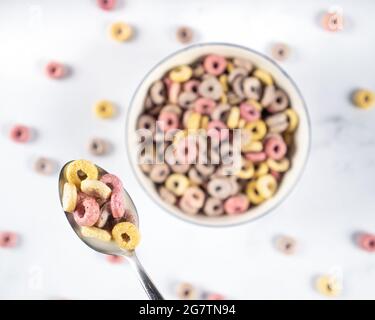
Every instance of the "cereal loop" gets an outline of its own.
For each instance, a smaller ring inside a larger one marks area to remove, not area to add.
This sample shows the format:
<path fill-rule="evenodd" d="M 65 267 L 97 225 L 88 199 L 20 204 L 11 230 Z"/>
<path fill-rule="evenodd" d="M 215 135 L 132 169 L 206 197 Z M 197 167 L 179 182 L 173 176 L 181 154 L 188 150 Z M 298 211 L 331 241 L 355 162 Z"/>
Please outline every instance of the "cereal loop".
<path fill-rule="evenodd" d="M 212 74 L 210 75 L 218 76 L 222 74 L 226 69 L 227 65 L 227 62 L 225 58 L 221 56 L 215 55 L 208 55 L 204 60 L 203 66 L 207 73 Z"/>
<path fill-rule="evenodd" d="M 248 209 L 250 204 L 248 199 L 245 195 L 241 194 L 235 196 L 233 196 L 227 199 L 224 204 L 224 209 L 226 213 L 230 215 L 234 215 L 243 213 Z"/>
<path fill-rule="evenodd" d="M 66 74 L 66 69 L 64 65 L 60 63 L 56 62 L 50 62 L 46 65 L 45 70 L 46 74 L 49 78 L 54 79 L 59 79 L 63 78 Z"/>
<path fill-rule="evenodd" d="M 358 90 L 354 93 L 353 98 L 353 103 L 358 107 L 363 109 L 367 109 L 374 106 L 375 104 L 375 93 L 371 91 L 361 89 L 363 90 Z"/>
<path fill-rule="evenodd" d="M 116 0 L 97 0 L 97 3 L 100 8 L 107 11 L 112 10 L 113 10 L 116 5 Z"/>
<path fill-rule="evenodd" d="M 358 238 L 358 244 L 360 248 L 368 252 L 370 252 L 374 253 L 375 251 L 375 235 L 371 234 L 360 234 Z"/>
<path fill-rule="evenodd" d="M 113 40 L 115 40 L 119 42 L 124 42 L 128 40 L 132 37 L 133 31 L 131 26 L 125 23 L 121 22 L 113 23 L 110 29 L 110 34 Z"/>
<path fill-rule="evenodd" d="M 140 235 L 138 230 L 136 226 L 133 224 L 129 222 L 123 222 L 116 224 L 112 230 L 112 235 L 114 239 L 119 246 L 121 248 L 127 250 L 133 250 L 137 247 L 140 242 Z"/>
<path fill-rule="evenodd" d="M 63 209 L 64 211 L 69 213 L 73 213 L 76 207 L 78 195 L 76 186 L 74 184 L 66 182 L 64 185 L 63 190 L 63 195 L 62 199 Z"/>
<path fill-rule="evenodd" d="M 98 202 L 94 198 L 87 195 L 81 192 L 78 195 L 78 199 L 76 208 L 73 213 L 76 223 L 81 226 L 93 226 L 98 221 L 100 214 L 100 210 Z"/>
<path fill-rule="evenodd" d="M 16 233 L 8 231 L 0 231 L 0 248 L 11 248 L 15 247 L 18 243 L 18 236 Z"/>
<path fill-rule="evenodd" d="M 114 117 L 115 113 L 115 109 L 112 103 L 108 101 L 104 100 L 96 103 L 96 104 L 94 107 L 94 113 L 98 118 L 103 119 L 108 119 Z"/>
<path fill-rule="evenodd" d="M 102 241 L 109 242 L 111 239 L 112 238 L 110 233 L 107 231 L 99 228 L 93 227 L 87 227 L 83 226 L 82 228 L 81 226 L 81 232 L 84 237 L 93 238 L 95 238 Z"/>
<path fill-rule="evenodd" d="M 188 66 L 184 65 L 174 68 L 169 74 L 169 78 L 174 82 L 184 82 L 189 80 L 192 76 L 192 69 Z"/>
<path fill-rule="evenodd" d="M 15 125 L 10 131 L 10 139 L 17 143 L 26 143 L 30 141 L 32 136 L 32 133 L 30 128 L 26 126 L 22 125 Z"/>
<path fill-rule="evenodd" d="M 98 170 L 96 166 L 92 163 L 86 160 L 77 160 L 72 162 L 67 166 L 67 167 L 65 171 L 65 175 L 68 182 L 74 184 L 78 188 L 80 187 L 81 183 L 81 181 L 87 178 L 87 179 L 96 180 L 98 177 Z"/>

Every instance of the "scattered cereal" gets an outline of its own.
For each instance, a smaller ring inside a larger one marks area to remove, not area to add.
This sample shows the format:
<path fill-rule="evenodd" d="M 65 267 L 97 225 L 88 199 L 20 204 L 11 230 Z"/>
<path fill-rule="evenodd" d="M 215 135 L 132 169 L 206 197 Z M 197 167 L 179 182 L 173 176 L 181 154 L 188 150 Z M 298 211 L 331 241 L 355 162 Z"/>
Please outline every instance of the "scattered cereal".
<path fill-rule="evenodd" d="M 358 236 L 357 242 L 360 248 L 368 252 L 374 253 L 375 251 L 375 234 L 363 233 Z"/>
<path fill-rule="evenodd" d="M 10 137 L 14 142 L 21 143 L 25 143 L 29 142 L 32 138 L 32 129 L 26 126 L 22 125 L 16 125 L 12 127 L 10 131 Z"/>
<path fill-rule="evenodd" d="M 375 93 L 369 90 L 361 89 L 356 91 L 355 91 L 352 98 L 354 104 L 358 107 L 363 109 L 367 109 L 374 106 L 375 104 Z"/>
<path fill-rule="evenodd" d="M 52 160 L 47 158 L 41 157 L 36 160 L 34 164 L 34 170 L 38 173 L 44 175 L 50 175 L 55 172 L 56 168 L 56 163 Z"/>
<path fill-rule="evenodd" d="M 106 119 L 114 117 L 116 111 L 114 106 L 111 102 L 104 100 L 97 102 L 94 108 L 94 112 L 97 117 L 102 119 Z"/>
<path fill-rule="evenodd" d="M 333 32 L 337 32 L 343 30 L 344 25 L 344 21 L 343 12 L 341 8 L 336 7 L 332 7 L 323 15 L 322 20 L 322 24 L 323 28 L 327 31 Z"/>
<path fill-rule="evenodd" d="M 116 0 L 97 0 L 97 3 L 100 8 L 107 11 L 112 10 L 113 10 L 116 5 Z"/>
<path fill-rule="evenodd" d="M 294 238 L 287 236 L 278 236 L 275 243 L 277 249 L 281 252 L 287 255 L 291 255 L 295 253 L 297 244 L 296 240 Z"/>
<path fill-rule="evenodd" d="M 133 34 L 133 30 L 131 26 L 125 23 L 121 22 L 113 23 L 110 29 L 111 38 L 119 42 L 123 42 L 127 41 L 131 38 Z"/>
<path fill-rule="evenodd" d="M 177 287 L 177 297 L 183 300 L 194 300 L 198 298 L 198 293 L 196 289 L 190 284 L 188 283 L 180 283 Z"/>
<path fill-rule="evenodd" d="M 107 141 L 103 139 L 99 138 L 94 138 L 89 142 L 88 147 L 88 149 L 91 154 L 96 156 L 100 156 L 104 155 L 108 153 L 110 148 L 110 143 Z"/>
<path fill-rule="evenodd" d="M 176 35 L 177 39 L 180 43 L 185 44 L 190 43 L 193 39 L 193 31 L 191 28 L 184 26 L 177 28 L 177 30 Z"/>
<path fill-rule="evenodd" d="M 49 78 L 54 79 L 60 79 L 67 75 L 67 67 L 60 63 L 56 62 L 50 62 L 46 65 L 45 70 L 46 74 Z"/>
<path fill-rule="evenodd" d="M 0 231 L 0 248 L 11 248 L 15 247 L 18 243 L 18 236 L 16 233 L 8 231 Z"/>
<path fill-rule="evenodd" d="M 283 43 L 277 43 L 273 45 L 271 51 L 272 57 L 276 60 L 280 61 L 284 61 L 288 59 L 290 55 L 290 47 Z"/>
<path fill-rule="evenodd" d="M 318 277 L 315 284 L 317 291 L 321 294 L 330 297 L 334 297 L 338 296 L 341 292 L 342 290 L 342 286 L 339 280 L 335 277 L 331 275 L 325 275 Z"/>
<path fill-rule="evenodd" d="M 106 255 L 106 257 L 105 257 L 107 261 L 113 264 L 119 264 L 124 262 L 125 261 L 124 257 L 120 256 L 112 255 Z"/>

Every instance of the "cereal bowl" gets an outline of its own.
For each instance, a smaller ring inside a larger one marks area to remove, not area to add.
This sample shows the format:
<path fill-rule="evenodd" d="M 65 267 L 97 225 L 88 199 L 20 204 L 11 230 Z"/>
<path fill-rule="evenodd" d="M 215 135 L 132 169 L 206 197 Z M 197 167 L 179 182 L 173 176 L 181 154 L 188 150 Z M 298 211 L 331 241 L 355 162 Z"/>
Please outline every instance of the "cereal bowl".
<path fill-rule="evenodd" d="M 194 45 L 183 49 L 169 56 L 159 63 L 147 74 L 138 87 L 133 97 L 128 111 L 126 131 L 128 156 L 135 174 L 140 184 L 148 194 L 161 208 L 186 221 L 207 226 L 229 226 L 251 221 L 263 216 L 277 207 L 290 193 L 298 181 L 305 167 L 310 147 L 310 125 L 308 113 L 301 93 L 291 78 L 272 60 L 264 55 L 253 50 L 242 46 L 222 43 L 207 43 Z M 273 196 L 259 205 L 250 207 L 247 211 L 240 214 L 215 216 L 208 216 L 201 214 L 188 215 L 176 206 L 165 202 L 160 196 L 154 184 L 139 167 L 137 150 L 138 137 L 136 133 L 138 118 L 142 114 L 146 97 L 152 84 L 156 81 L 163 78 L 167 72 L 180 65 L 187 65 L 202 57 L 212 54 L 228 57 L 249 60 L 258 68 L 266 71 L 271 75 L 278 87 L 287 93 L 290 106 L 297 112 L 299 119 L 298 127 L 294 134 L 293 150 L 290 152 L 292 165 L 290 169 L 284 174 L 277 191 Z"/>

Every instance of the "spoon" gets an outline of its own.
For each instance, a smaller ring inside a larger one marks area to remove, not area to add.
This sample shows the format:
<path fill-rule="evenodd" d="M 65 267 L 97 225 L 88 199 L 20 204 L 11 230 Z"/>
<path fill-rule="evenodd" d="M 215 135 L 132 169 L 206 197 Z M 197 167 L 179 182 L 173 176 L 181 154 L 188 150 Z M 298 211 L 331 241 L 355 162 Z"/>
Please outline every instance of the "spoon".
<path fill-rule="evenodd" d="M 162 296 L 149 277 L 138 259 L 134 250 L 131 251 L 120 248 L 114 241 L 106 242 L 93 238 L 84 237 L 81 233 L 79 225 L 74 220 L 73 214 L 65 212 L 66 217 L 70 225 L 80 239 L 88 246 L 92 249 L 103 254 L 121 256 L 125 257 L 136 272 L 139 279 L 146 293 L 151 300 L 163 300 Z M 126 201 L 126 209 L 129 210 L 134 218 L 134 224 L 139 228 L 139 218 L 134 203 L 124 188 L 124 192 Z M 62 206 L 63 187 L 66 180 L 64 174 L 66 166 L 70 164 L 72 160 L 64 165 L 60 172 L 58 184 L 60 202 Z M 98 166 L 97 166 L 100 176 L 109 173 Z"/>

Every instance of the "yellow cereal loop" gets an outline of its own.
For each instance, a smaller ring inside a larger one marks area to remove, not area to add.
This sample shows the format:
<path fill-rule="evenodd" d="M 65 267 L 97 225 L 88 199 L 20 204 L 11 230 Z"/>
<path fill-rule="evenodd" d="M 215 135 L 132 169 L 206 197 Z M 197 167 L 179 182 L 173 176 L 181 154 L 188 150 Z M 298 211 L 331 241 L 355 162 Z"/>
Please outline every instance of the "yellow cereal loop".
<path fill-rule="evenodd" d="M 287 146 L 291 146 L 293 142 L 294 138 L 294 137 L 293 133 L 289 132 L 284 132 L 283 137 L 284 140 L 287 145 Z"/>
<path fill-rule="evenodd" d="M 171 71 L 170 70 L 169 77 L 170 79 L 175 82 L 184 82 L 190 79 L 193 73 L 192 69 L 188 66 L 186 65 L 182 65 L 175 68 Z"/>
<path fill-rule="evenodd" d="M 253 106 L 259 111 L 262 111 L 263 107 L 259 102 L 253 99 L 249 99 L 251 100 L 248 100 L 248 103 Z"/>
<path fill-rule="evenodd" d="M 228 90 L 228 79 L 227 75 L 224 74 L 219 77 L 219 81 L 222 87 L 223 91 L 223 92 L 227 92 Z"/>
<path fill-rule="evenodd" d="M 202 116 L 200 126 L 203 129 L 207 129 L 209 121 L 209 117 L 207 116 Z"/>
<path fill-rule="evenodd" d="M 140 234 L 137 227 L 133 224 L 129 222 L 122 222 L 117 224 L 116 224 L 112 230 L 112 235 L 115 241 L 118 245 L 120 248 L 128 250 L 134 250 L 138 245 L 140 241 Z"/>
<path fill-rule="evenodd" d="M 244 152 L 259 152 L 263 150 L 263 144 L 259 141 L 252 141 L 252 138 L 247 142 L 241 146 L 241 150 Z"/>
<path fill-rule="evenodd" d="M 246 120 L 245 120 L 241 118 L 238 123 L 238 128 L 243 129 L 244 128 L 246 124 Z"/>
<path fill-rule="evenodd" d="M 234 129 L 238 127 L 238 123 L 240 119 L 240 109 L 237 107 L 232 107 L 230 110 L 227 121 L 227 125 L 229 129 Z"/>
<path fill-rule="evenodd" d="M 257 178 L 261 176 L 266 175 L 269 171 L 269 167 L 266 162 L 261 162 L 255 166 L 255 171 L 254 176 Z"/>
<path fill-rule="evenodd" d="M 267 127 L 264 121 L 260 120 L 256 120 L 258 121 L 251 122 L 246 124 L 245 128 L 251 131 L 251 138 L 253 141 L 257 141 L 262 140 L 265 136 L 267 132 Z"/>
<path fill-rule="evenodd" d="M 253 177 L 254 173 L 254 166 L 252 162 L 250 161 L 245 161 L 241 169 L 235 173 L 236 176 L 241 179 L 249 179 Z"/>
<path fill-rule="evenodd" d="M 270 158 L 268 159 L 267 160 L 267 164 L 270 169 L 275 171 L 278 172 L 285 172 L 289 169 L 290 165 L 290 162 L 288 158 L 284 158 L 278 161 Z"/>
<path fill-rule="evenodd" d="M 82 180 L 86 179 L 97 180 L 98 176 L 98 170 L 96 166 L 92 163 L 90 161 L 84 160 L 77 160 L 72 162 L 71 162 L 67 167 L 65 171 L 65 175 L 68 182 L 73 184 L 78 188 L 80 187 L 81 183 Z"/>
<path fill-rule="evenodd" d="M 367 90 L 358 90 L 354 93 L 353 98 L 353 102 L 357 107 L 365 109 L 372 107 L 375 105 L 375 93 L 371 91 Z"/>
<path fill-rule="evenodd" d="M 83 227 L 85 226 L 81 227 L 81 233 L 84 237 L 95 238 L 99 240 L 109 242 L 111 239 L 112 238 L 110 233 L 107 231 L 99 228 L 93 227 Z"/>
<path fill-rule="evenodd" d="M 122 42 L 126 41 L 130 39 L 133 33 L 131 26 L 130 26 L 127 24 L 122 22 L 118 22 L 113 24 L 112 23 L 110 30 L 110 34 L 112 38 L 113 39 L 117 41 Z"/>
<path fill-rule="evenodd" d="M 265 201 L 265 200 L 258 192 L 256 188 L 256 182 L 254 181 L 252 181 L 247 184 L 246 191 L 247 196 L 251 204 L 258 205 Z"/>
<path fill-rule="evenodd" d="M 228 62 L 227 65 L 227 70 L 229 74 L 231 71 L 233 71 L 234 67 L 234 65 L 230 62 Z"/>
<path fill-rule="evenodd" d="M 170 175 L 167 179 L 165 183 L 165 187 L 170 191 L 176 195 L 178 196 L 182 196 L 185 192 L 186 190 L 189 186 L 189 180 L 185 175 L 177 173 L 175 173 Z"/>
<path fill-rule="evenodd" d="M 268 199 L 272 197 L 275 193 L 277 189 L 277 182 L 275 178 L 270 174 L 269 174 L 259 177 L 256 183 L 256 190 L 258 191 L 259 195 L 266 199 Z"/>
<path fill-rule="evenodd" d="M 258 69 L 254 71 L 253 75 L 257 78 L 262 82 L 267 85 L 271 85 L 273 84 L 273 80 L 270 74 L 264 70 Z"/>
<path fill-rule="evenodd" d="M 220 103 L 223 104 L 227 104 L 228 103 L 228 99 L 227 95 L 223 94 L 220 99 Z"/>
<path fill-rule="evenodd" d="M 173 138 L 173 144 L 178 144 L 178 142 L 180 142 L 183 138 L 187 137 L 188 133 L 188 130 L 179 130 L 181 131 L 177 131 Z"/>
<path fill-rule="evenodd" d="M 188 118 L 187 125 L 187 129 L 190 130 L 195 130 L 199 129 L 200 125 L 201 118 L 201 114 L 196 112 L 192 112 L 189 116 Z"/>
<path fill-rule="evenodd" d="M 108 101 L 104 100 L 97 102 L 94 107 L 94 112 L 97 117 L 103 119 L 111 118 L 113 117 L 115 113 L 115 109 L 112 103 Z"/>
<path fill-rule="evenodd" d="M 323 275 L 325 276 L 320 276 L 316 281 L 315 285 L 318 292 L 323 295 L 330 297 L 334 297 L 339 295 L 340 294 L 342 290 L 342 286 L 340 282 L 336 277 L 327 275 Z"/>
<path fill-rule="evenodd" d="M 103 199 L 107 199 L 110 197 L 112 190 L 104 183 L 100 181 L 96 180 L 87 179 L 81 182 L 81 191 L 92 197 Z"/>
<path fill-rule="evenodd" d="M 289 123 L 288 127 L 286 131 L 289 132 L 294 132 L 298 125 L 298 121 L 299 122 L 297 113 L 292 109 L 291 110 L 290 108 L 286 110 L 285 113 L 287 115 L 288 123 Z"/>
<path fill-rule="evenodd" d="M 63 211 L 71 213 L 75 210 L 77 202 L 77 189 L 75 185 L 71 183 L 66 182 L 64 185 L 63 190 L 62 202 L 63 204 Z"/>

